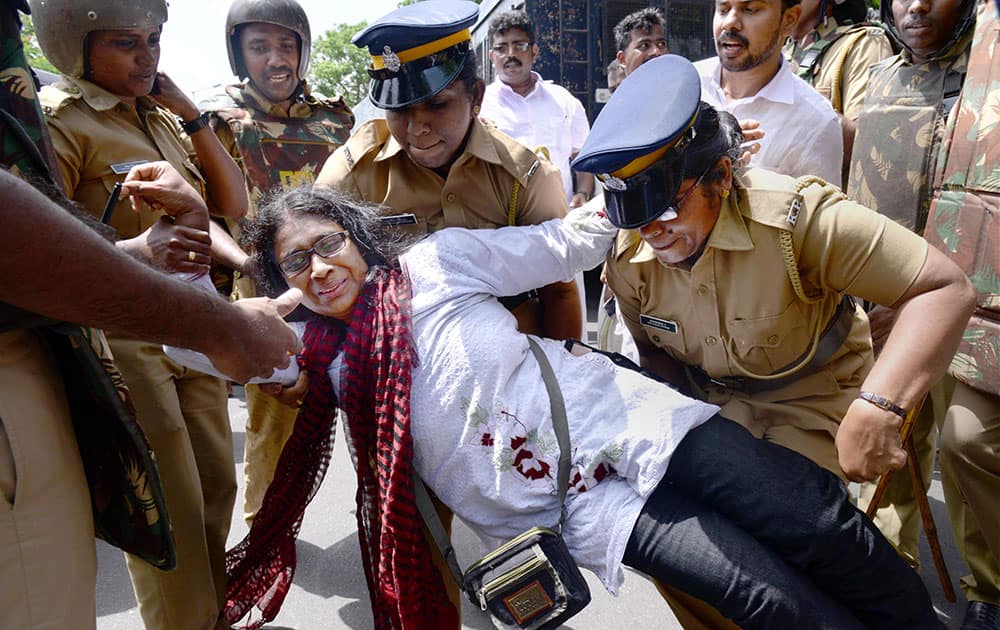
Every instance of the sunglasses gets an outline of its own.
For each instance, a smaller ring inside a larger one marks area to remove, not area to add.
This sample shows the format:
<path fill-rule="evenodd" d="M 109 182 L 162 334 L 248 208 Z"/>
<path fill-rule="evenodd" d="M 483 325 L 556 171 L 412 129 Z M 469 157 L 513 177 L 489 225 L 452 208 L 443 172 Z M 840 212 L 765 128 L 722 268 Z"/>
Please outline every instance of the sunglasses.
<path fill-rule="evenodd" d="M 693 185 L 678 199 L 672 204 L 667 206 L 662 213 L 650 222 L 663 221 L 670 221 L 677 218 L 681 208 L 694 191 L 699 187 L 705 177 L 711 170 L 712 165 L 698 177 Z"/>
<path fill-rule="evenodd" d="M 315 242 L 311 248 L 293 252 L 279 261 L 278 266 L 285 277 L 291 277 L 300 273 L 310 266 L 311 258 L 314 253 L 324 259 L 339 255 L 347 246 L 349 234 L 346 230 L 325 235 Z"/>

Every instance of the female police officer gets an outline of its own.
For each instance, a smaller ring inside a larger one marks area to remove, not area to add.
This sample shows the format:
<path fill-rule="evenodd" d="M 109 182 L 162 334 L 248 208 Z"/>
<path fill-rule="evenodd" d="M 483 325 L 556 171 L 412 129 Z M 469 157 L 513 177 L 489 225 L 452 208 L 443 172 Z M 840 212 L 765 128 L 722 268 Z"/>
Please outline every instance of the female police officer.
<path fill-rule="evenodd" d="M 129 4 L 106 0 L 31 0 L 40 46 L 47 57 L 62 73 L 62 80 L 41 90 L 40 99 L 45 110 L 67 195 L 100 217 L 115 183 L 122 181 L 133 164 L 166 160 L 197 190 L 204 192 L 210 209 L 237 218 L 246 211 L 246 193 L 242 175 L 191 102 L 165 75 L 157 73 L 161 27 L 168 15 L 165 0 L 140 0 Z M 224 549 L 236 491 L 225 385 L 221 380 L 182 368 L 167 359 L 158 345 L 109 336 L 110 346 L 135 402 L 138 420 L 155 450 L 175 536 L 178 568 L 165 573 L 132 556 L 127 558 L 143 621 L 146 628 L 215 628 L 225 581 Z M 137 213 L 122 198 L 109 222 L 123 240 L 118 245 L 170 271 L 197 272 L 209 269 L 208 233 L 173 224 L 148 207 Z"/>
<path fill-rule="evenodd" d="M 946 368 L 972 307 L 972 291 L 961 270 L 916 236 L 886 218 L 848 201 L 837 188 L 814 178 L 794 179 L 758 169 L 736 174 L 733 159 L 741 138 L 732 118 L 701 103 L 688 61 L 669 55 L 645 64 L 624 82 L 599 117 L 575 166 L 602 175 L 609 217 L 623 230 L 608 260 L 607 276 L 646 366 L 680 375 L 679 383 L 707 401 L 720 404 L 723 415 L 748 427 L 757 435 L 799 451 L 835 473 L 852 480 L 871 479 L 905 462 L 897 431 L 903 417 Z M 847 293 L 899 309 L 899 319 L 878 361 L 873 363 L 867 318 L 844 297 Z M 687 90 L 697 113 L 661 111 L 662 91 Z M 655 79 L 671 75 L 670 83 Z"/>
<path fill-rule="evenodd" d="M 741 136 L 732 118 L 700 102 L 696 73 L 687 61 L 670 55 L 645 64 L 624 82 L 599 116 L 574 166 L 600 175 L 611 220 L 623 230 L 607 262 L 607 280 L 639 350 L 641 363 L 706 401 L 721 405 L 721 414 L 744 425 L 756 435 L 798 451 L 837 474 L 853 480 L 870 479 L 905 462 L 897 431 L 907 408 L 913 407 L 946 367 L 971 308 L 971 292 L 960 270 L 918 237 L 873 212 L 848 201 L 835 187 L 813 178 L 794 179 L 758 169 L 735 174 Z M 883 355 L 874 363 L 867 319 L 847 293 L 899 308 L 901 316 Z M 676 613 L 692 623 L 720 624 L 713 611 L 668 589 L 667 598 Z M 688 95 L 692 107 L 666 112 L 658 105 L 674 90 Z"/>
<path fill-rule="evenodd" d="M 396 9 L 353 37 L 357 47 L 368 47 L 372 55 L 370 100 L 386 112 L 386 118 L 369 121 L 356 130 L 349 141 L 328 160 L 316 183 L 344 190 L 364 200 L 384 205 L 390 212 L 415 215 L 405 218 L 416 232 L 431 232 L 447 227 L 492 228 L 510 224 L 536 224 L 565 214 L 566 206 L 559 170 L 498 130 L 476 119 L 486 84 L 477 77 L 477 58 L 471 46 L 470 29 L 478 17 L 478 5 L 464 0 L 429 0 Z M 509 299 L 508 306 L 515 310 L 522 330 L 556 338 L 580 337 L 582 330 L 579 299 L 574 283 L 553 283 L 539 290 L 537 299 L 526 294 Z"/>

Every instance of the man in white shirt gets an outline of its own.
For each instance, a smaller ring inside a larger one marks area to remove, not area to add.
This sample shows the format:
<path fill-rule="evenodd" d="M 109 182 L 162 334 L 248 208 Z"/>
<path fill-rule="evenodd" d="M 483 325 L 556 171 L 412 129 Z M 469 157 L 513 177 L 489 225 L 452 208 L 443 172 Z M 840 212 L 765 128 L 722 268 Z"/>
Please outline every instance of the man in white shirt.
<path fill-rule="evenodd" d="M 829 182 L 840 184 L 843 155 L 843 140 L 840 122 L 830 103 L 805 82 L 794 75 L 783 58 L 781 46 L 797 23 L 801 11 L 800 0 L 716 0 L 713 28 L 718 56 L 695 63 L 702 80 L 702 99 L 716 107 L 729 111 L 739 120 L 756 119 L 766 135 L 760 140 L 761 150 L 752 157 L 751 164 L 793 176 L 816 175 Z"/>
<path fill-rule="evenodd" d="M 570 207 L 577 207 L 590 199 L 594 190 L 594 179 L 589 173 L 571 173 L 570 161 L 582 146 L 589 132 L 589 124 L 583 107 L 579 100 L 563 87 L 542 79 L 540 75 L 531 69 L 538 52 L 532 23 L 524 11 L 509 11 L 499 15 L 491 23 L 489 31 L 490 50 L 489 57 L 496 74 L 496 80 L 487 86 L 481 108 L 481 116 L 495 123 L 497 127 L 531 149 L 545 147 L 551 162 L 561 169 L 564 187 Z"/>

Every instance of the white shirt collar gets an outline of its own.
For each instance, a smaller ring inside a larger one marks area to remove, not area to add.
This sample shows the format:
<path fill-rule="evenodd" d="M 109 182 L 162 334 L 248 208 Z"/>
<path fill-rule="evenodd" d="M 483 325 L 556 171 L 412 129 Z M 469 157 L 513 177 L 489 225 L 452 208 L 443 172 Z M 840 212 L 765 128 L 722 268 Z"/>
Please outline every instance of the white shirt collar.
<path fill-rule="evenodd" d="M 498 85 L 498 89 L 506 94 L 516 96 L 520 98 L 528 99 L 537 94 L 541 89 L 541 85 L 544 81 L 540 75 L 532 69 L 531 74 L 534 79 L 533 89 L 526 96 L 522 97 L 518 93 L 514 91 L 512 87 L 500 80 L 499 76 L 495 79 L 495 83 Z"/>
<path fill-rule="evenodd" d="M 756 99 L 760 98 L 775 102 L 790 104 L 795 104 L 795 90 L 794 77 L 785 61 L 781 59 L 779 69 L 769 82 L 754 95 L 729 101 L 729 105 L 735 105 L 740 103 L 751 102 Z M 726 103 L 725 93 L 721 85 L 721 78 L 722 66 L 717 56 L 711 59 L 711 73 L 709 74 L 712 88 L 716 91 L 719 102 Z"/>

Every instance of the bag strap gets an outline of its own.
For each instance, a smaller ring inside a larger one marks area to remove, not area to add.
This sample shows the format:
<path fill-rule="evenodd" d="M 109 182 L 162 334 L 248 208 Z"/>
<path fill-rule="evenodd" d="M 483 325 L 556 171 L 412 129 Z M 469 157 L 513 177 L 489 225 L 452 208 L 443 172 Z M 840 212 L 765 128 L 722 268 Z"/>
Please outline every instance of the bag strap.
<path fill-rule="evenodd" d="M 570 464 L 570 445 L 569 432 L 564 400 L 556 377 L 551 365 L 543 351 L 537 342 L 529 335 L 528 340 L 530 348 L 538 363 L 549 398 L 553 425 L 560 451 L 557 476 L 557 488 L 560 504 L 560 518 L 557 529 L 560 533 L 567 517 L 565 502 L 569 482 Z"/>
<path fill-rule="evenodd" d="M 560 449 L 557 477 L 557 491 L 560 502 L 560 517 L 557 529 L 560 533 L 567 517 L 565 502 L 569 480 L 571 454 L 568 424 L 565 407 L 565 402 L 552 367 L 540 346 L 532 337 L 528 336 L 529 347 L 537 362 L 548 394 L 554 429 Z M 419 511 L 428 529 L 439 549 L 456 583 L 461 586 L 463 582 L 462 572 L 457 560 L 454 548 L 436 510 L 425 485 L 418 475 L 414 475 L 415 500 Z"/>
<path fill-rule="evenodd" d="M 462 571 L 458 563 L 454 548 L 439 516 L 427 489 L 419 475 L 414 475 L 414 486 L 415 500 L 419 511 L 429 531 L 442 555 L 451 574 L 456 584 L 461 587 L 463 583 Z"/>

